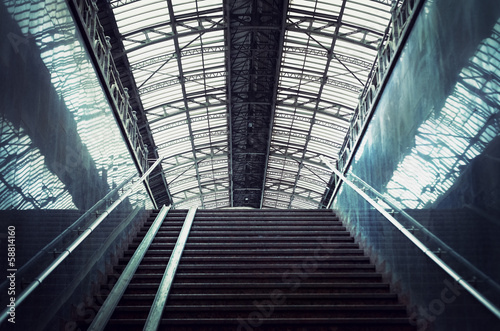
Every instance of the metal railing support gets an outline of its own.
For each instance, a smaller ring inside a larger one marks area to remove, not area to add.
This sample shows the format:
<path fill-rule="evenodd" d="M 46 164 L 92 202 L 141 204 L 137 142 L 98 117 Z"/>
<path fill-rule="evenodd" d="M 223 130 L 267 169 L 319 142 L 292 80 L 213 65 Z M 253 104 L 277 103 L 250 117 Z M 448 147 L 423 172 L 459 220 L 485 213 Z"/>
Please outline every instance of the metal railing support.
<path fill-rule="evenodd" d="M 152 225 L 136 250 L 108 296 L 99 310 L 91 325 L 89 326 L 88 330 L 91 331 L 103 330 L 108 322 L 118 303 L 135 273 L 138 267 L 145 255 L 150 245 L 155 237 L 167 214 L 170 208 L 170 207 L 163 206 Z"/>
<path fill-rule="evenodd" d="M 114 202 L 110 207 L 93 222 L 53 261 L 43 272 L 36 277 L 34 281 L 27 286 L 19 295 L 16 299 L 16 307 L 20 305 L 47 277 L 51 274 L 53 270 L 63 262 L 95 229 L 123 200 L 136 190 L 149 175 L 154 168 L 163 160 L 163 156 L 156 161 L 133 186 L 127 191 L 121 195 L 119 199 Z M 5 308 L 0 315 L 0 324 L 4 322 L 9 315 L 9 307 Z"/>
<path fill-rule="evenodd" d="M 400 4 L 393 1 L 392 14 L 391 20 L 378 47 L 378 54 L 374 62 L 367 81 L 363 90 L 359 97 L 359 101 L 357 105 L 346 136 L 338 155 L 339 168 L 345 172 L 348 168 L 366 130 L 376 107 L 383 90 L 388 80 L 407 39 L 410 34 L 412 27 L 418 16 L 420 10 L 425 2 L 424 0 L 405 0 Z M 332 198 L 337 194 L 339 186 L 338 185 L 333 189 Z"/>
<path fill-rule="evenodd" d="M 148 152 L 140 134 L 136 116 L 134 114 L 129 99 L 129 95 L 120 78 L 120 75 L 116 67 L 111 50 L 112 46 L 110 42 L 110 37 L 105 35 L 105 31 L 100 22 L 97 14 L 98 8 L 95 1 L 91 0 L 67 0 L 68 7 L 75 13 L 75 23 L 81 27 L 81 31 L 89 48 L 88 52 L 96 66 L 99 78 L 101 79 L 104 87 L 104 91 L 108 97 L 120 128 L 124 134 L 124 137 L 132 157 L 141 173 L 146 170 L 147 162 Z M 150 191 L 149 185 L 146 190 Z"/>
<path fill-rule="evenodd" d="M 321 156 L 322 161 L 345 183 L 360 195 L 378 211 L 384 216 L 401 232 L 425 254 L 443 270 L 490 311 L 498 318 L 500 319 L 500 309 L 497 307 L 489 300 L 480 293 L 461 276 L 449 266 L 439 257 L 426 246 L 381 206 L 342 174 L 339 170 L 329 163 L 327 159 Z"/>
<path fill-rule="evenodd" d="M 197 207 L 191 207 L 189 210 L 178 238 L 173 250 L 159 287 L 144 326 L 143 331 L 152 331 L 157 330 L 161 320 L 162 315 L 176 271 L 192 226 Z"/>

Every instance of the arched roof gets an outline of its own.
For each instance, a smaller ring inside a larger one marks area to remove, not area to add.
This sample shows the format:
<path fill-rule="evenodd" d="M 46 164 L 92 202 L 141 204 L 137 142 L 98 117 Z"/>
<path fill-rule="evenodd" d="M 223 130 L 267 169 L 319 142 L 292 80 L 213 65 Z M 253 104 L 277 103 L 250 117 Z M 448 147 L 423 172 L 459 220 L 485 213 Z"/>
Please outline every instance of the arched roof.
<path fill-rule="evenodd" d="M 236 0 L 232 1 L 212 0 L 111 0 L 108 4 L 108 15 L 112 14 L 116 22 L 114 34 L 123 45 L 122 52 L 114 57 L 125 57 L 136 87 L 135 94 L 140 103 L 144 126 L 148 126 L 149 142 L 159 155 L 165 157 L 162 168 L 171 198 L 176 209 L 195 204 L 203 208 L 239 207 L 272 208 L 319 208 L 332 174 L 321 164 L 320 155 L 334 162 L 343 143 L 360 94 L 364 88 L 375 60 L 379 43 L 385 38 L 391 13 L 390 1 L 347 0 Z"/>

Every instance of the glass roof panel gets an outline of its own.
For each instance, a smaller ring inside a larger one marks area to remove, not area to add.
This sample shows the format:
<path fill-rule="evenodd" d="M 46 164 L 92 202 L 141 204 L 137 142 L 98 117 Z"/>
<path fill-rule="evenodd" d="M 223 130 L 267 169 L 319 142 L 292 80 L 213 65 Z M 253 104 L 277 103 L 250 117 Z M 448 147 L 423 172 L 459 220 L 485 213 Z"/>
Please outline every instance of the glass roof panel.
<path fill-rule="evenodd" d="M 303 193 L 298 193 L 298 189 L 304 189 L 304 197 L 315 192 L 317 201 L 313 204 L 317 207 L 329 179 L 326 173 L 321 179 L 305 166 L 307 154 L 324 155 L 335 159 L 345 137 L 350 120 L 358 102 L 358 97 L 366 82 L 375 57 L 377 44 L 382 39 L 390 17 L 390 6 L 372 1 L 347 1 L 342 9 L 343 1 L 312 1 L 302 0 L 291 2 L 288 10 L 287 27 L 284 40 L 284 53 L 279 75 L 278 100 L 283 100 L 277 105 L 271 142 L 271 150 L 268 163 L 267 181 L 273 181 L 278 178 L 279 171 L 288 171 L 275 169 L 278 162 L 272 157 L 292 144 L 302 145 L 302 150 L 293 155 L 304 165 L 292 171 L 296 178 L 292 186 L 295 197 Z M 311 205 L 311 201 L 285 198 L 279 203 L 280 195 L 269 194 L 279 186 L 266 184 L 263 206 L 275 208 L 280 204 L 289 208 Z M 297 94 L 290 96 L 292 90 L 309 96 L 303 102 Z"/>
<path fill-rule="evenodd" d="M 229 128 L 227 98 L 228 67 L 226 49 L 228 38 L 222 0 L 147 0 L 127 2 L 111 0 L 111 4 L 139 93 L 159 155 L 166 157 L 163 165 L 176 209 L 196 205 L 203 208 L 217 208 L 230 206 L 229 147 Z M 390 17 L 390 6 L 376 1 L 358 0 L 349 1 L 333 0 L 293 0 L 288 7 L 278 79 L 275 108 L 262 205 L 263 208 L 318 208 L 329 178 L 329 172 L 324 170 L 319 160 L 319 154 L 334 160 L 344 139 L 351 118 L 377 53 L 377 44 L 382 38 Z"/>

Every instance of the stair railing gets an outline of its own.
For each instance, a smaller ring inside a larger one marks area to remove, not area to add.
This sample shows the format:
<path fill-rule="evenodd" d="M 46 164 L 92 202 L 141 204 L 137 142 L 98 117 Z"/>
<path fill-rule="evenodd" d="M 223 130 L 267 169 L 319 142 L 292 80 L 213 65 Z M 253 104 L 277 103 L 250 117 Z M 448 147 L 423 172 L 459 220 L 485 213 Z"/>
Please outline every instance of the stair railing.
<path fill-rule="evenodd" d="M 444 242 L 438 237 L 405 211 L 401 209 L 395 204 L 372 187 L 367 183 L 357 176 L 351 173 L 350 175 L 365 188 L 370 191 L 390 207 L 410 222 L 412 227 L 414 227 L 413 231 L 417 230 L 429 237 L 433 241 L 438 245 L 441 252 L 445 252 L 457 260 L 463 265 L 473 272 L 476 275 L 478 275 L 498 292 L 500 293 L 500 285 L 469 261 Z"/>
<path fill-rule="evenodd" d="M 150 309 L 143 331 L 152 331 L 158 329 L 168 296 L 181 258 L 193 223 L 197 207 L 191 207 L 186 217 L 171 255 L 155 297 L 154 301 Z"/>
<path fill-rule="evenodd" d="M 66 229 L 47 244 L 27 262 L 16 271 L 16 278 L 20 279 L 30 268 L 40 263 L 40 259 L 44 256 L 46 256 L 55 250 L 58 245 L 69 235 L 74 231 L 81 230 L 79 229 L 87 218 L 89 216 L 93 213 L 97 213 L 102 204 L 106 202 L 117 192 L 121 189 L 131 180 L 137 175 L 137 173 L 133 173 L 119 185 L 107 193 L 102 199 L 97 202 Z M 5 293 L 4 289 L 8 286 L 8 280 L 0 284 L 0 293 Z"/>
<path fill-rule="evenodd" d="M 362 197 L 379 212 L 413 243 L 425 254 L 443 270 L 491 312 L 498 318 L 500 319 L 500 309 L 493 304 L 490 300 L 485 297 L 479 292 L 467 281 L 454 270 L 430 249 L 417 238 L 397 220 L 385 209 L 378 203 L 370 197 L 360 188 L 355 184 L 344 176 L 338 169 L 329 163 L 327 159 L 321 156 L 322 161 L 334 172 L 336 176 L 350 187 Z M 412 220 L 420 225 L 417 221 L 412 218 Z M 449 252 L 454 251 L 449 247 Z M 378 197 L 383 197 L 380 193 Z M 467 266 L 471 265 L 469 261 Z M 466 260 L 462 257 L 463 260 Z"/>
<path fill-rule="evenodd" d="M 108 322 L 123 294 L 128 286 L 134 275 L 161 226 L 170 208 L 170 207 L 163 206 L 148 231 L 139 245 L 125 268 L 101 307 L 88 329 L 90 331 L 103 330 Z"/>
<path fill-rule="evenodd" d="M 147 251 L 155 237 L 167 214 L 170 207 L 164 207 L 160 211 L 150 228 L 138 247 L 101 307 L 87 330 L 90 331 L 102 331 L 106 326 L 114 311 Z M 156 294 L 143 330 L 148 331 L 157 330 L 160 323 L 163 312 L 172 284 L 179 263 L 192 226 L 197 207 L 191 207 L 185 219 L 181 230 L 168 262 Z"/>
<path fill-rule="evenodd" d="M 159 157 L 154 163 L 143 175 L 140 179 L 136 182 L 112 204 L 77 237 L 71 244 L 67 246 L 53 262 L 48 266 L 16 297 L 15 306 L 19 306 L 61 263 L 83 242 L 120 203 L 138 188 L 149 175 L 160 163 L 163 159 L 163 157 Z M 8 305 L 0 315 L 0 325 L 9 317 L 10 308 Z M 96 204 L 101 204 L 103 200 L 106 201 L 105 197 Z M 105 196 L 111 196 L 111 192 Z M 90 209 L 96 210 L 95 206 Z M 129 178 L 127 182 L 131 180 L 133 178 Z"/>

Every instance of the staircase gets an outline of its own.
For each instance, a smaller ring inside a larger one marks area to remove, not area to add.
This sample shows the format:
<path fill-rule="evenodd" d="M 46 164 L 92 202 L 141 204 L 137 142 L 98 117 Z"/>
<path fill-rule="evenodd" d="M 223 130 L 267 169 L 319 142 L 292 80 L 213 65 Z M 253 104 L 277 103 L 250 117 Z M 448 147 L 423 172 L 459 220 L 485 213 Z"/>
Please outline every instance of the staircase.
<path fill-rule="evenodd" d="M 391 292 L 389 284 L 385 283 L 342 224 L 331 210 L 241 210 L 198 210 L 168 298 L 161 322 L 160 330 L 408 330 L 415 330 L 409 323 L 405 306 L 399 303 L 397 295 Z M 168 214 L 152 244 L 107 325 L 106 330 L 142 330 L 166 266 L 187 212 L 173 209 Z M 153 220 L 149 219 L 116 269 L 118 273 L 122 271 Z"/>

